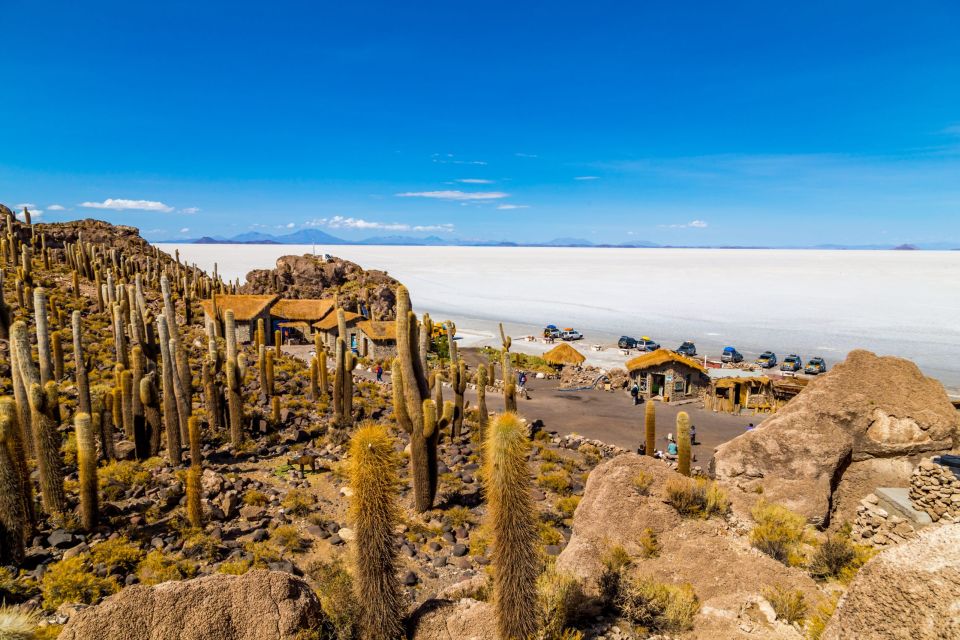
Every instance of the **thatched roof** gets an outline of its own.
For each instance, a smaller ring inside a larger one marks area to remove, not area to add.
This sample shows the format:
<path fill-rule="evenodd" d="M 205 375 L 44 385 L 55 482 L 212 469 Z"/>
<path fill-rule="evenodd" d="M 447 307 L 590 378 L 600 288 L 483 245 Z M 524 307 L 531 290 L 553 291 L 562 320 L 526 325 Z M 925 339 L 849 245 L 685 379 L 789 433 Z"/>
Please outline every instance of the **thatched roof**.
<path fill-rule="evenodd" d="M 734 387 L 738 384 L 747 384 L 753 387 L 762 387 L 770 384 L 771 380 L 768 376 L 738 376 L 734 377 L 717 378 L 714 382 L 714 388 L 730 388 Z"/>
<path fill-rule="evenodd" d="M 277 326 L 281 328 L 286 328 L 295 329 L 299 331 L 304 334 L 308 334 L 311 333 L 311 329 L 310 324 L 304 321 L 285 321 L 283 322 L 279 322 Z"/>
<path fill-rule="evenodd" d="M 338 324 L 337 312 L 327 314 L 324 318 L 317 322 L 313 323 L 313 327 L 322 331 L 330 331 L 337 328 Z M 362 315 L 349 311 L 345 311 L 345 319 L 348 326 L 365 319 Z"/>
<path fill-rule="evenodd" d="M 271 315 L 276 318 L 281 318 L 287 320 L 317 321 L 327 316 L 334 307 L 334 301 L 331 297 L 324 299 L 279 299 L 271 308 Z"/>
<path fill-rule="evenodd" d="M 248 321 L 259 315 L 277 299 L 278 295 L 217 295 L 216 300 L 217 309 L 221 317 L 226 310 L 232 310 L 236 321 Z M 201 306 L 207 315 L 213 316 L 213 300 L 207 299 L 201 301 Z"/>
<path fill-rule="evenodd" d="M 380 342 L 392 342 L 396 340 L 396 325 L 395 321 L 379 321 L 363 320 L 356 325 L 369 339 Z"/>
<path fill-rule="evenodd" d="M 697 370 L 705 374 L 707 373 L 705 367 L 698 361 L 670 350 L 662 349 L 644 354 L 630 360 L 626 364 L 627 370 L 632 373 L 634 371 L 662 365 L 668 362 L 676 362 Z"/>
<path fill-rule="evenodd" d="M 562 343 L 543 354 L 542 358 L 550 364 L 557 365 L 571 364 L 576 365 L 582 364 L 586 360 L 585 356 L 580 353 L 568 343 Z"/>

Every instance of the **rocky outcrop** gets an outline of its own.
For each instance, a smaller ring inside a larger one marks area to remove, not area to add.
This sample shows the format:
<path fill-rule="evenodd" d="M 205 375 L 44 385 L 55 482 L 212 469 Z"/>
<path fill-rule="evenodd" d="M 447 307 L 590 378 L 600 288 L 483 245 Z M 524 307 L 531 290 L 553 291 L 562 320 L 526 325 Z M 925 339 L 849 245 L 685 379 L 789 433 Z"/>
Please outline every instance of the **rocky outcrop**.
<path fill-rule="evenodd" d="M 286 298 L 328 298 L 338 294 L 342 308 L 356 312 L 359 304 L 369 312 L 368 317 L 379 320 L 390 320 L 395 318 L 395 290 L 399 283 L 385 272 L 376 270 L 365 270 L 355 263 L 337 258 L 326 258 L 307 254 L 302 256 L 285 255 L 277 259 L 276 268 L 250 271 L 247 275 L 247 281 L 239 291 L 245 294 L 270 294 L 277 293 Z"/>
<path fill-rule="evenodd" d="M 411 617 L 408 636 L 414 640 L 486 640 L 496 637 L 496 627 L 492 607 L 487 603 L 467 598 L 454 601 L 448 600 L 429 600 L 419 607 Z"/>
<path fill-rule="evenodd" d="M 960 529 L 960 525 L 945 525 L 923 529 L 918 538 L 883 551 L 863 567 L 840 602 L 823 635 L 823 640 L 876 640 L 909 638 L 913 640 L 960 639 Z"/>
<path fill-rule="evenodd" d="M 955 473 L 950 466 L 938 463 L 938 457 L 920 463 L 911 478 L 911 483 L 909 495 L 915 509 L 927 513 L 933 521 L 957 522 L 960 518 L 960 478 Z"/>
<path fill-rule="evenodd" d="M 96 606 L 82 610 L 71 618 L 59 636 L 60 640 L 101 640 L 109 638 L 128 640 L 154 640 L 172 638 L 183 640 L 261 640 L 265 638 L 292 640 L 303 630 L 319 628 L 324 619 L 317 597 L 305 582 L 288 573 L 257 570 L 238 576 L 219 574 L 181 582 L 165 582 L 152 587 L 134 586 L 124 589 Z"/>
<path fill-rule="evenodd" d="M 557 560 L 557 568 L 581 579 L 588 592 L 596 592 L 596 581 L 602 570 L 602 558 L 611 547 L 620 544 L 631 556 L 636 573 L 667 583 L 690 583 L 703 605 L 702 612 L 711 613 L 703 622 L 718 630 L 728 623 L 736 625 L 740 615 L 768 589 L 783 586 L 802 590 L 811 603 L 820 598 L 816 585 L 808 575 L 797 569 L 787 567 L 754 549 L 722 519 L 683 518 L 665 502 L 667 480 L 680 476 L 660 461 L 649 457 L 628 453 L 598 465 L 589 475 L 583 497 L 574 515 L 572 538 Z M 639 544 L 646 528 L 652 529 L 662 547 L 656 557 L 644 558 Z M 633 481 L 641 471 L 653 479 L 647 495 L 640 495 Z"/>
<path fill-rule="evenodd" d="M 891 513 L 880 505 L 877 496 L 871 493 L 866 496 L 859 504 L 851 532 L 853 541 L 880 549 L 917 538 L 916 526 L 900 515 Z"/>
<path fill-rule="evenodd" d="M 821 526 L 829 522 L 832 496 L 847 466 L 858 461 L 948 451 L 954 447 L 960 430 L 960 419 L 940 383 L 924 376 L 912 362 L 894 357 L 879 357 L 867 351 L 852 351 L 845 362 L 811 383 L 779 412 L 756 428 L 716 448 L 713 464 L 716 477 L 751 492 L 761 486 L 765 499 L 781 503 Z"/>

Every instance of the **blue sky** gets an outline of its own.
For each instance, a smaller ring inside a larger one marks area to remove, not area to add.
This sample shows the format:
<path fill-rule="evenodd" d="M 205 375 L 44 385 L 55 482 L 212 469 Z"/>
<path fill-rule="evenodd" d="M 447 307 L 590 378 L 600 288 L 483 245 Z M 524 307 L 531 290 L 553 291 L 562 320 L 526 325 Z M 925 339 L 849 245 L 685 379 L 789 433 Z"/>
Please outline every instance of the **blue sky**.
<path fill-rule="evenodd" d="M 277 234 L 311 226 L 348 239 L 393 234 L 530 241 L 573 236 L 599 242 L 651 241 L 680 244 L 788 244 L 960 241 L 960 2 L 674 2 L 443 2 L 399 3 L 345 2 L 57 2 L 2 0 L 0 12 L 4 43 L 0 63 L 0 203 L 36 205 L 45 221 L 94 216 L 139 227 L 152 240 L 264 230 Z"/>

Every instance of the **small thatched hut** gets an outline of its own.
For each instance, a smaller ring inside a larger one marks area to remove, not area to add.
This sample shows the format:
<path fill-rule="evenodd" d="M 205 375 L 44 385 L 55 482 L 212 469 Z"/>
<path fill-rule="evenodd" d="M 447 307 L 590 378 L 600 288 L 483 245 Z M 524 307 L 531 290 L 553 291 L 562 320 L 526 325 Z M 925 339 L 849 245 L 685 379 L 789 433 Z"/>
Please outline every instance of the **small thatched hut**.
<path fill-rule="evenodd" d="M 725 377 L 712 380 L 710 387 L 704 398 L 705 409 L 736 414 L 748 411 L 754 414 L 774 413 L 795 396 L 806 386 L 807 378 L 792 378 L 776 379 L 763 375 L 761 376 Z"/>
<path fill-rule="evenodd" d="M 396 354 L 396 321 L 383 321 L 361 320 L 356 326 L 358 332 L 359 350 L 361 356 L 370 358 L 376 361 L 391 360 Z"/>
<path fill-rule="evenodd" d="M 638 383 L 641 394 L 648 398 L 661 396 L 664 401 L 675 400 L 697 397 L 702 391 L 708 388 L 710 382 L 705 367 L 698 361 L 670 350 L 660 349 L 629 360 L 626 364 L 630 377 Z"/>
<path fill-rule="evenodd" d="M 241 343 L 247 343 L 252 341 L 257 329 L 258 320 L 263 319 L 265 329 L 271 327 L 271 319 L 270 308 L 277 299 L 277 295 L 219 295 L 212 299 L 202 300 L 201 305 L 204 312 L 204 322 L 213 321 L 222 328 L 223 315 L 226 310 L 233 310 L 236 328 L 237 341 Z M 265 342 L 271 344 L 272 336 L 270 331 L 266 331 Z"/>
<path fill-rule="evenodd" d="M 332 352 L 336 347 L 336 341 L 339 335 L 337 312 L 331 312 L 318 322 L 313 323 L 313 327 L 319 334 L 325 347 Z M 357 324 L 361 321 L 365 320 L 364 316 L 357 313 L 346 311 L 344 312 L 348 334 L 345 338 L 348 348 L 359 352 L 359 342 Z"/>
<path fill-rule="evenodd" d="M 334 308 L 334 301 L 331 297 L 324 299 L 279 299 L 273 305 L 270 311 L 273 322 L 272 330 L 280 329 L 285 339 L 301 340 L 305 342 L 311 342 L 313 337 L 312 324 L 321 320 L 328 316 Z"/>
<path fill-rule="evenodd" d="M 543 354 L 542 358 L 550 364 L 559 367 L 566 365 L 570 365 L 579 366 L 586 360 L 585 356 L 580 353 L 568 343 L 562 343 Z"/>

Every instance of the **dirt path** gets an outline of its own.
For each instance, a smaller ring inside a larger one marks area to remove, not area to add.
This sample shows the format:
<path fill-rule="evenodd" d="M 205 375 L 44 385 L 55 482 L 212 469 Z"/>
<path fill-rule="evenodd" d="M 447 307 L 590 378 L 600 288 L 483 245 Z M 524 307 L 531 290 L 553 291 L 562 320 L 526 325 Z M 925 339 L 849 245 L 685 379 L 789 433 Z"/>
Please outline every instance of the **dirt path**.
<path fill-rule="evenodd" d="M 564 435 L 574 433 L 628 449 L 635 450 L 644 439 L 644 405 L 634 406 L 630 397 L 625 391 L 611 392 L 592 390 L 572 392 L 559 390 L 557 380 L 543 380 L 531 379 L 528 383 L 530 400 L 518 399 L 518 410 L 528 420 L 542 420 L 546 428 Z M 687 411 L 696 430 L 698 444 L 693 447 L 697 463 L 706 467 L 715 447 L 743 433 L 749 423 L 758 424 L 764 416 L 736 416 L 704 410 L 698 403 L 679 405 L 665 405 L 656 403 L 658 448 L 666 448 L 666 434 L 675 432 L 676 413 Z M 502 394 L 487 393 L 488 411 L 503 412 Z M 311 348 L 292 346 L 283 350 L 305 359 Z M 476 392 L 469 389 L 464 396 L 471 406 L 476 406 Z M 365 370 L 357 370 L 356 375 L 372 380 L 373 375 Z M 464 355 L 469 364 L 474 364 L 476 357 L 466 351 Z M 445 399 L 451 399 L 452 391 L 445 387 Z M 389 373 L 385 372 L 384 380 L 389 382 Z"/>

